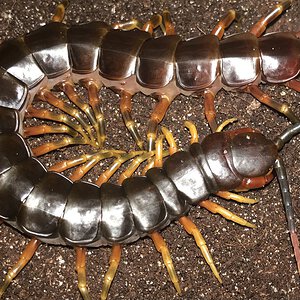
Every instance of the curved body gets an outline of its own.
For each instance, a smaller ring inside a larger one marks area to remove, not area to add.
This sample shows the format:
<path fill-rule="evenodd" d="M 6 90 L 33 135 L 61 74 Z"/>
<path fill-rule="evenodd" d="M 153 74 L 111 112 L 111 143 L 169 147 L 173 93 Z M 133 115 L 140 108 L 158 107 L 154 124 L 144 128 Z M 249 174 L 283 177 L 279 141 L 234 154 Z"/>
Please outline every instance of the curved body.
<path fill-rule="evenodd" d="M 274 33 L 257 38 L 250 33 L 237 34 L 220 41 L 213 35 L 206 35 L 185 41 L 176 35 L 165 36 L 153 39 L 149 33 L 138 30 L 126 31 L 114 30 L 108 25 L 102 22 L 95 22 L 87 24 L 74 26 L 69 28 L 63 23 L 50 23 L 39 29 L 28 34 L 22 39 L 15 39 L 4 42 L 0 47 L 0 85 L 5 88 L 0 91 L 0 106 L 9 107 L 23 111 L 32 100 L 34 93 L 42 87 L 46 86 L 50 87 L 63 80 L 71 77 L 76 83 L 79 79 L 88 77 L 96 80 L 101 83 L 118 91 L 125 90 L 133 94 L 140 91 L 146 94 L 166 94 L 172 99 L 180 93 L 187 94 L 198 93 L 208 88 L 216 92 L 222 88 L 227 89 L 240 89 L 251 83 L 265 82 L 270 83 L 284 83 L 296 77 L 300 71 L 300 40 L 295 33 Z"/>
<path fill-rule="evenodd" d="M 85 182 L 72 182 L 64 176 L 54 172 L 47 172 L 40 162 L 31 156 L 30 151 L 24 140 L 16 131 L 20 120 L 17 111 L 1 107 L 0 132 L 1 157 L 0 164 L 0 217 L 22 232 L 48 243 L 87 246 L 98 246 L 117 243 L 129 243 L 144 235 L 163 228 L 173 220 L 179 218 L 187 213 L 191 205 L 195 205 L 204 200 L 212 193 L 222 190 L 232 190 L 240 186 L 244 178 L 262 176 L 272 167 L 277 157 L 277 149 L 274 143 L 268 140 L 261 134 L 252 130 L 232 132 L 217 133 L 207 136 L 201 144 L 195 142 L 187 152 L 183 151 L 175 153 L 166 160 L 162 169 L 153 168 L 148 171 L 145 177 L 134 177 L 126 179 L 121 186 L 105 182 L 100 188 Z M 20 182 L 19 186 L 15 187 L 15 182 Z"/>

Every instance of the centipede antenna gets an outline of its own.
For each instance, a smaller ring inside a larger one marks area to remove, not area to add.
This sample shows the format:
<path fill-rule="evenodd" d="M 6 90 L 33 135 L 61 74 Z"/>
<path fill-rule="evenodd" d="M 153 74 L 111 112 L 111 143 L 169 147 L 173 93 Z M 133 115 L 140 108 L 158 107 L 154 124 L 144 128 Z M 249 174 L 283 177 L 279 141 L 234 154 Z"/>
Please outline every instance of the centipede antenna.
<path fill-rule="evenodd" d="M 214 264 L 213 259 L 206 244 L 206 242 L 201 233 L 194 223 L 193 223 L 191 219 L 185 216 L 179 219 L 179 221 L 187 232 L 194 237 L 195 241 L 207 263 L 210 267 L 213 273 L 220 283 L 222 283 L 222 280 Z"/>
<path fill-rule="evenodd" d="M 294 213 L 290 192 L 287 176 L 285 167 L 283 161 L 281 157 L 278 157 L 276 161 L 275 162 L 275 169 L 280 187 L 281 192 L 287 220 L 288 226 L 289 231 L 294 251 L 295 258 L 297 263 L 298 272 L 300 275 L 300 254 L 299 241 L 297 236 L 295 223 L 294 218 Z"/>
<path fill-rule="evenodd" d="M 277 138 L 275 142 L 276 146 L 277 146 L 278 150 L 281 150 L 285 144 L 289 142 L 293 137 L 300 133 L 300 123 L 297 123 L 290 126 L 281 133 Z"/>
<path fill-rule="evenodd" d="M 41 243 L 40 241 L 34 238 L 32 238 L 22 253 L 18 261 L 8 272 L 1 287 L 0 288 L 0 299 L 4 293 L 9 285 L 12 281 L 20 272 L 26 265 L 31 259 L 39 246 Z"/>
<path fill-rule="evenodd" d="M 197 129 L 194 123 L 190 121 L 185 121 L 184 124 L 185 127 L 188 128 L 189 131 L 191 136 L 190 144 L 192 144 L 198 142 L 199 142 L 199 138 L 198 134 Z"/>
<path fill-rule="evenodd" d="M 78 287 L 82 296 L 84 300 L 91 300 L 87 287 L 86 274 L 86 252 L 85 248 L 79 247 L 75 247 L 76 255 L 76 269 L 78 276 Z"/>
<path fill-rule="evenodd" d="M 256 228 L 256 226 L 231 212 L 220 205 L 217 204 L 209 200 L 205 200 L 200 202 L 200 206 L 205 208 L 211 212 L 215 214 L 217 213 L 224 217 L 225 218 L 243 226 L 249 227 L 252 228 Z"/>
<path fill-rule="evenodd" d="M 220 191 L 214 194 L 216 195 L 227 200 L 233 200 L 240 203 L 254 204 L 260 202 L 257 200 L 245 197 L 242 196 L 231 192 L 224 191 Z"/>
<path fill-rule="evenodd" d="M 176 274 L 170 254 L 167 246 L 164 240 L 161 235 L 157 232 L 154 232 L 150 234 L 151 239 L 152 239 L 157 250 L 157 251 L 161 253 L 163 258 L 164 263 L 168 271 L 170 277 L 179 295 L 181 295 L 181 290 L 178 278 Z"/>
<path fill-rule="evenodd" d="M 108 270 L 105 275 L 103 285 L 101 296 L 101 300 L 106 300 L 108 295 L 108 292 L 115 275 L 120 261 L 121 255 L 121 246 L 118 244 L 116 244 L 112 246 L 112 251 L 109 262 L 110 265 Z"/>

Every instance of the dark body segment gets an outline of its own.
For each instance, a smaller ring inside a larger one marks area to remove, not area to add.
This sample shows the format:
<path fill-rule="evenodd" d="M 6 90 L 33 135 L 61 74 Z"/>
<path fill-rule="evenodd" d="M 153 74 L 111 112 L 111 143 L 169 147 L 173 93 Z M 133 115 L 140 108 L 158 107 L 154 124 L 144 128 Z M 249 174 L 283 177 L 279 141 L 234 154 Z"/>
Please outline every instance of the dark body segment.
<path fill-rule="evenodd" d="M 30 33 L 25 36 L 25 44 L 30 50 L 38 64 L 48 78 L 54 78 L 59 76 L 69 71 L 70 67 L 67 39 L 67 27 L 64 23 L 54 22 L 46 25 Z"/>
<path fill-rule="evenodd" d="M 19 115 L 17 110 L 0 106 L 0 133 L 12 133 L 17 132 L 20 124 L 18 123 L 20 122 Z"/>
<path fill-rule="evenodd" d="M 19 213 L 17 217 L 17 222 L 20 228 L 26 233 L 42 238 L 58 238 L 58 222 L 63 215 L 67 200 L 67 195 L 68 195 L 73 184 L 67 178 L 59 174 L 48 172 L 36 185 L 24 203 L 22 203 Z"/>
<path fill-rule="evenodd" d="M 0 46 L 0 65 L 2 68 L 25 84 L 29 89 L 37 85 L 45 76 L 42 71 L 36 63 L 31 53 L 25 44 L 23 39 L 13 39 L 3 42 Z"/>
<path fill-rule="evenodd" d="M 280 83 L 285 82 L 296 77 L 300 72 L 300 39 L 291 33 L 286 32 L 284 33 L 277 33 L 269 34 L 264 36 L 259 39 L 259 46 L 261 54 L 262 64 L 263 81 L 270 83 Z"/>
<path fill-rule="evenodd" d="M 174 76 L 175 51 L 178 44 L 181 38 L 176 35 L 172 35 L 168 36 L 165 36 L 153 39 L 149 39 L 143 43 L 142 47 L 138 56 L 138 65 L 136 73 L 137 78 L 137 82 L 142 86 L 155 89 L 163 87 L 170 83 Z"/>
<path fill-rule="evenodd" d="M 179 193 L 180 197 L 183 197 L 190 205 L 197 204 L 201 200 L 203 200 L 207 198 L 211 192 L 207 186 L 204 179 L 205 175 L 201 171 L 196 161 L 192 155 L 188 152 L 183 151 L 179 151 L 174 154 L 167 159 L 164 163 L 163 168 L 167 175 L 172 181 L 176 187 Z"/>
<path fill-rule="evenodd" d="M 240 34 L 237 34 L 220 41 L 220 47 L 222 70 L 222 81 L 225 86 L 230 87 L 241 87 L 248 84 L 253 83 L 257 79 L 260 74 L 260 54 L 259 50 L 258 39 L 253 35 L 249 33 L 244 33 Z"/>
<path fill-rule="evenodd" d="M 176 77 L 178 86 L 185 90 L 191 90 L 193 91 L 206 88 L 212 85 L 220 74 L 220 64 L 219 41 L 217 37 L 213 35 L 206 35 L 185 41 L 180 41 L 177 47 L 175 55 L 176 69 Z"/>
<path fill-rule="evenodd" d="M 72 69 L 72 72 L 82 74 L 90 73 L 96 71 L 98 67 L 99 51 L 99 47 L 101 44 L 103 38 L 111 28 L 109 25 L 103 22 L 91 22 L 91 23 L 79 25 L 75 25 L 70 27 L 67 32 L 67 38 L 70 57 Z"/>
<path fill-rule="evenodd" d="M 125 195 L 122 187 L 109 183 L 104 183 L 101 187 L 102 219 L 100 232 L 104 239 L 110 243 L 120 243 L 124 241 L 131 241 L 136 240 L 138 236 L 136 228 L 134 223 L 133 214 L 128 200 Z"/>
<path fill-rule="evenodd" d="M 23 138 L 17 134 L 1 134 L 0 137 L 0 174 L 4 173 L 16 164 L 26 159 L 30 156 L 30 152 Z"/>
<path fill-rule="evenodd" d="M 139 231 L 144 232 L 148 232 L 156 230 L 161 228 L 169 221 L 167 211 L 161 195 L 155 185 L 154 185 L 145 177 L 133 177 L 125 180 L 122 185 L 124 189 L 126 195 L 129 201 L 130 205 L 134 218 L 135 226 Z"/>
<path fill-rule="evenodd" d="M 15 109 L 20 110 L 24 106 L 28 92 L 28 87 L 23 83 L 16 78 L 0 67 L 0 87 L 1 85 L 0 94 L 0 106 L 2 107 L 6 107 Z"/>
<path fill-rule="evenodd" d="M 135 74 L 136 70 L 136 66 L 137 56 L 140 49 L 145 40 L 149 39 L 152 36 L 148 33 L 143 31 L 138 30 L 126 31 L 117 30 L 113 30 L 108 32 L 103 39 L 100 49 L 99 70 L 101 75 L 105 78 L 112 80 L 122 80 L 127 78 Z"/>
<path fill-rule="evenodd" d="M 202 150 L 205 154 L 205 158 L 213 175 L 213 177 L 219 190 L 225 191 L 233 189 L 241 184 L 243 178 L 239 174 L 235 169 L 233 164 L 230 143 L 230 137 L 225 133 L 217 133 L 205 137 L 201 145 Z"/>
<path fill-rule="evenodd" d="M 98 225 L 101 219 L 101 212 L 100 191 L 97 186 L 83 182 L 74 182 L 67 198 L 67 202 L 62 219 L 59 225 L 59 232 L 61 237 L 69 244 L 74 245 L 78 244 L 83 245 L 93 242 L 97 238 L 98 230 Z"/>
<path fill-rule="evenodd" d="M 164 202 L 168 212 L 169 216 L 173 218 L 178 217 L 185 214 L 189 210 L 189 206 L 185 199 L 180 196 L 177 191 L 176 187 L 172 181 L 168 178 L 163 170 L 159 168 L 152 168 L 147 171 L 146 175 L 149 180 L 156 186 L 159 192 L 162 196 Z"/>
<path fill-rule="evenodd" d="M 33 189 L 36 183 L 38 183 L 45 174 L 46 170 L 39 161 L 34 158 L 29 158 L 13 166 L 7 171 L 0 175 L 0 217 L 6 220 L 11 221 L 15 221 L 19 211 L 21 205 L 26 199 Z"/>

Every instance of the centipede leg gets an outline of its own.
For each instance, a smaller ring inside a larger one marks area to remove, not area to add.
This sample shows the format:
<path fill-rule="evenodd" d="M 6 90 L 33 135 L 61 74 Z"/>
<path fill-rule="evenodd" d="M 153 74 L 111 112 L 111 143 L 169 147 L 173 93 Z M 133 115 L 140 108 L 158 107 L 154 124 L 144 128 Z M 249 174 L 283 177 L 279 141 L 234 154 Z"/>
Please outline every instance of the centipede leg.
<path fill-rule="evenodd" d="M 291 0 L 285 0 L 280 3 L 276 5 L 275 6 L 271 12 L 266 16 L 262 17 L 257 23 L 253 25 L 249 32 L 253 34 L 258 37 L 260 37 L 266 29 L 266 28 L 268 25 L 269 24 L 279 16 L 291 5 Z"/>
<path fill-rule="evenodd" d="M 158 98 L 159 101 L 152 112 L 148 126 L 147 135 L 147 150 L 150 151 L 154 150 L 156 137 L 157 135 L 157 128 L 159 123 L 161 122 L 165 115 L 170 105 L 172 100 L 166 95 L 159 95 Z"/>
<path fill-rule="evenodd" d="M 164 11 L 162 16 L 163 20 L 163 25 L 164 23 L 165 30 L 164 34 L 167 35 L 174 35 L 176 34 L 175 27 L 171 19 L 171 17 L 169 11 Z"/>
<path fill-rule="evenodd" d="M 298 92 L 300 92 L 300 81 L 294 79 L 289 81 L 285 84 L 285 85 L 294 90 Z"/>
<path fill-rule="evenodd" d="M 68 5 L 69 5 L 69 1 L 65 0 L 66 1 L 62 1 L 61 3 L 57 5 L 56 10 L 52 18 L 52 22 L 62 22 L 65 16 L 65 11 Z"/>
<path fill-rule="evenodd" d="M 211 212 L 215 214 L 217 213 L 224 217 L 225 218 L 243 226 L 246 226 L 251 228 L 255 228 L 256 226 L 247 221 L 240 217 L 239 217 L 223 207 L 209 200 L 205 200 L 200 202 L 200 206 L 205 208 Z"/>
<path fill-rule="evenodd" d="M 26 265 L 31 259 L 39 246 L 41 242 L 33 237 L 27 245 L 25 249 L 22 253 L 18 261 L 8 272 L 4 280 L 4 282 L 0 288 L 0 298 L 4 293 L 7 288 L 12 281 L 20 272 Z"/>
<path fill-rule="evenodd" d="M 123 116 L 124 122 L 127 128 L 131 134 L 136 143 L 140 149 L 143 149 L 143 142 L 139 133 L 137 129 L 136 123 L 133 120 L 131 114 L 131 109 L 132 105 L 131 101 L 132 99 L 132 95 L 126 91 L 122 91 L 121 93 L 120 108 L 122 116 Z"/>
<path fill-rule="evenodd" d="M 220 191 L 216 193 L 214 193 L 218 196 L 224 199 L 229 200 L 233 200 L 240 203 L 254 204 L 258 202 L 258 201 L 254 199 L 248 198 L 242 196 L 231 192 L 225 191 Z"/>
<path fill-rule="evenodd" d="M 274 177 L 273 173 L 270 170 L 270 172 L 263 176 L 254 177 L 250 178 L 244 178 L 242 181 L 241 185 L 234 190 L 236 191 L 247 191 L 251 189 L 253 189 L 260 188 L 266 185 L 270 182 L 271 182 Z"/>
<path fill-rule="evenodd" d="M 105 275 L 103 285 L 101 296 L 101 300 L 106 300 L 108 295 L 108 292 L 115 275 L 120 261 L 121 255 L 121 246 L 118 244 L 116 244 L 112 246 L 112 253 L 110 257 L 109 263 L 110 265 L 108 270 Z"/>
<path fill-rule="evenodd" d="M 211 91 L 209 90 L 205 90 L 203 95 L 204 97 L 204 109 L 205 115 L 210 127 L 212 132 L 215 132 L 217 128 L 216 117 L 216 112 L 214 102 L 215 98 L 215 94 Z"/>
<path fill-rule="evenodd" d="M 268 106 L 285 115 L 292 123 L 296 123 L 300 122 L 299 118 L 297 117 L 296 116 L 286 103 L 281 103 L 273 99 L 261 90 L 258 86 L 254 85 L 250 85 L 244 90 L 254 96 L 257 99 L 264 104 Z"/>
<path fill-rule="evenodd" d="M 161 253 L 163 258 L 164 263 L 167 269 L 171 279 L 175 287 L 177 292 L 181 295 L 181 289 L 180 287 L 178 278 L 175 271 L 171 257 L 169 251 L 165 242 L 161 235 L 157 232 L 154 232 L 150 234 L 151 239 L 152 239 L 157 250 L 157 251 Z"/>
<path fill-rule="evenodd" d="M 214 264 L 212 257 L 206 244 L 205 240 L 199 230 L 196 226 L 192 221 L 192 220 L 185 216 L 179 219 L 179 221 L 184 228 L 188 233 L 194 237 L 195 241 L 208 265 L 209 265 L 216 278 L 217 278 L 220 283 L 222 283 L 222 281 L 218 272 Z"/>
<path fill-rule="evenodd" d="M 85 248 L 79 247 L 77 247 L 75 248 L 76 252 L 76 269 L 78 276 L 78 287 L 82 296 L 84 300 L 91 300 L 87 287 L 86 276 L 86 253 Z"/>
<path fill-rule="evenodd" d="M 225 16 L 220 20 L 211 32 L 211 34 L 217 36 L 219 40 L 221 40 L 223 36 L 225 29 L 230 26 L 231 23 L 235 20 L 236 16 L 236 14 L 234 10 L 229 10 Z"/>

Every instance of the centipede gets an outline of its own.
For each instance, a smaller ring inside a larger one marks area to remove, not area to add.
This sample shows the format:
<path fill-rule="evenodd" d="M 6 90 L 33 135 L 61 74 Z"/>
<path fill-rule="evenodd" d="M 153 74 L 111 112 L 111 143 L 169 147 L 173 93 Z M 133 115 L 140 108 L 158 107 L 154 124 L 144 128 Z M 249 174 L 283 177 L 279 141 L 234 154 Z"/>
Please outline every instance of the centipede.
<path fill-rule="evenodd" d="M 41 108 L 35 108 L 35 106 L 31 105 L 35 100 L 31 103 L 32 99 L 28 99 L 29 98 L 25 97 L 26 99 L 25 101 L 22 97 L 21 103 L 23 100 L 25 104 L 17 108 L 18 107 L 11 106 L 11 104 L 8 105 L 2 104 L 3 109 L 1 114 L 6 121 L 7 119 L 8 124 L 4 126 L 1 130 L 2 130 L 4 135 L 6 134 L 10 135 L 16 135 L 22 140 L 24 136 L 30 136 L 29 129 L 33 130 L 34 126 L 30 126 L 26 128 L 26 123 L 28 118 L 38 118 L 41 116 L 38 116 L 37 110 L 41 110 Z M 37 92 L 37 97 L 40 102 L 48 102 L 48 104 L 53 105 L 53 103 L 55 108 L 57 109 L 61 109 L 65 110 L 69 113 L 70 113 L 72 117 L 76 119 L 76 113 L 72 115 L 70 112 L 71 109 L 74 109 L 74 106 L 67 104 L 68 105 L 61 103 L 59 99 L 58 101 L 54 94 L 44 89 L 40 89 L 41 86 L 39 86 L 39 89 L 35 90 L 34 93 Z M 92 137 L 92 134 L 89 133 L 89 129 L 88 128 L 84 128 L 85 133 L 83 134 L 81 130 L 81 138 L 76 140 L 77 142 L 80 140 L 84 143 L 88 144 L 93 147 L 94 146 L 98 147 L 100 144 L 101 148 L 104 141 L 104 132 L 102 129 L 103 125 L 100 121 L 95 127 L 95 122 L 92 130 L 96 131 L 96 136 Z M 47 87 L 53 88 L 51 87 L 56 86 L 59 90 L 64 92 L 67 96 L 67 97 L 72 98 L 71 94 L 72 94 L 72 90 L 73 86 L 69 83 L 71 82 L 65 80 L 65 79 L 69 79 L 68 76 L 63 76 L 63 78 L 58 78 L 61 77 L 57 74 L 55 74 L 52 78 L 52 75 L 47 74 L 48 80 L 47 84 L 43 85 L 43 87 Z M 22 145 L 24 146 L 23 150 L 20 150 L 20 153 L 23 152 L 21 156 L 24 154 L 26 157 L 26 154 L 31 161 L 31 156 L 33 152 L 33 155 L 38 157 L 41 155 L 46 154 L 42 152 L 45 151 L 46 153 L 51 151 L 50 147 L 58 144 L 55 144 L 51 142 L 46 142 L 48 143 L 42 144 L 43 145 L 37 147 L 33 146 L 34 147 L 28 147 L 27 144 Z M 138 148 L 142 149 L 143 147 L 141 144 L 141 139 L 138 135 L 137 130 L 134 126 L 134 130 L 130 129 L 130 127 L 132 124 L 132 119 L 129 113 L 128 107 L 126 102 L 122 108 L 121 106 L 121 110 L 123 114 L 124 119 L 127 126 L 131 133 L 135 141 L 135 142 L 138 146 Z M 147 138 L 147 147 L 148 155 L 150 155 L 149 153 L 153 150 L 154 146 L 154 142 L 157 138 L 156 136 L 157 126 L 158 124 L 153 125 L 152 121 L 152 126 L 150 123 L 148 126 L 149 128 L 154 127 L 149 131 L 148 129 Z M 128 32 L 128 33 L 132 32 L 136 32 L 138 30 L 132 30 L 132 24 L 137 25 L 137 20 L 134 20 L 134 22 L 115 23 L 114 27 L 116 28 L 120 28 L 122 33 L 122 34 Z M 78 76 L 74 81 L 78 81 L 84 85 L 90 93 L 91 91 L 88 89 L 91 88 L 96 80 L 93 79 L 92 81 L 86 81 L 86 74 L 80 74 L 80 71 Z M 100 119 L 102 118 L 101 112 L 97 110 L 97 107 L 92 104 L 90 108 L 94 112 L 87 111 L 86 116 L 87 120 L 92 122 L 93 124 L 92 116 L 90 120 L 90 115 L 94 114 L 96 116 L 101 117 L 97 119 Z M 166 160 L 166 166 L 174 159 L 174 160 L 177 165 L 180 160 L 185 160 L 183 159 L 178 160 L 176 157 L 181 154 L 178 154 L 174 153 L 170 158 Z M 287 114 L 288 119 L 294 123 L 297 123 L 297 119 L 291 111 L 289 110 Z M 38 239 L 45 241 L 46 242 L 59 243 L 66 244 L 66 240 L 65 239 L 63 243 L 62 240 L 58 241 L 59 242 L 52 240 L 51 241 L 46 238 L 43 240 L 43 237 L 39 236 L 38 235 Z M 213 119 L 213 121 L 208 118 L 210 117 L 206 118 L 208 119 L 212 131 L 216 131 L 217 125 Z M 246 141 L 251 136 L 250 140 L 252 140 L 252 133 L 255 134 L 250 129 L 248 130 L 247 128 L 246 133 Z M 65 182 L 63 183 L 67 185 L 70 183 L 72 186 L 72 183 L 67 180 L 65 181 L 66 178 L 63 174 L 62 176 L 58 176 L 55 178 L 61 178 L 59 179 L 65 178 L 59 183 Z M 297 80 L 294 79 L 297 77 L 298 73 L 294 74 L 293 78 L 291 80 L 293 84 L 292 86 L 293 88 L 296 84 L 296 90 L 297 88 Z M 73 183 L 74 187 L 74 189 L 76 189 L 82 184 L 82 186 L 87 186 L 91 189 L 92 189 L 89 184 L 79 183 L 78 184 L 78 185 Z M 34 161 L 37 161 L 37 165 L 35 167 L 39 168 L 41 172 L 42 173 L 47 171 L 42 167 L 38 161 L 34 159 Z M 2 78 L 2 79 L 7 80 L 7 76 L 12 76 L 17 74 L 10 74 L 9 72 L 5 73 L 5 75 L 3 71 Z M 19 92 L 24 87 L 24 83 L 23 86 L 21 83 L 21 86 L 15 86 L 13 87 L 15 92 L 17 91 Z M 142 236 L 144 234 L 133 234 L 133 236 L 136 236 L 128 240 L 130 242 L 134 242 L 138 235 L 138 237 Z M 153 171 L 151 171 L 150 169 L 149 173 L 154 172 L 155 175 L 154 175 L 152 180 L 157 180 L 154 178 L 159 178 L 159 173 L 155 173 L 154 170 L 156 170 L 157 169 L 153 169 Z M 41 126 L 35 126 L 35 130 L 38 127 L 45 133 L 46 124 L 45 126 L 45 124 Z M 76 36 L 79 31 L 79 27 L 74 26 L 69 28 L 74 28 L 75 36 Z M 107 24 L 100 23 L 100 29 L 106 30 L 107 26 Z M 154 241 L 158 239 L 160 240 L 161 239 L 156 236 L 156 233 L 152 233 L 153 229 L 152 227 L 151 234 L 153 235 L 153 239 Z M 167 14 L 164 15 L 165 21 L 164 25 L 169 24 L 168 18 L 169 18 Z M 77 256 L 81 256 L 82 254 L 83 253 L 81 247 L 77 252 Z M 150 25 L 157 21 L 157 16 L 154 16 L 156 17 L 151 19 Z M 273 165 L 276 155 L 277 154 L 274 154 L 273 161 L 269 164 L 267 169 Z M 122 93 L 120 93 L 119 88 L 120 87 L 113 87 L 114 91 L 119 92 L 122 98 Z M 149 88 L 152 89 L 151 94 L 154 93 L 153 94 L 157 93 L 157 89 L 154 87 Z M 126 91 L 124 101 L 130 100 L 127 93 L 129 91 Z M 166 224 L 161 226 L 164 227 L 170 222 L 168 221 L 174 220 L 170 217 L 167 218 L 169 218 L 166 222 Z M 84 299 L 89 299 L 86 293 L 81 291 L 83 295 Z M 78 121 L 80 125 L 85 124 L 85 121 L 80 120 L 79 118 L 79 122 L 77 118 L 77 123 Z M 8 98 L 12 96 L 13 95 L 6 91 L 6 95 L 4 95 Z M 32 233 L 30 229 L 25 231 L 26 234 L 28 234 L 32 236 Z M 43 32 L 39 35 L 37 30 L 36 32 L 38 37 L 40 38 L 44 36 Z M 68 124 L 70 124 L 74 126 L 78 129 L 78 124 L 74 125 L 76 123 L 72 122 Z M 57 26 L 61 26 L 62 22 L 54 22 L 50 24 L 55 24 L 55 26 L 53 25 L 55 28 L 56 24 L 56 23 L 61 24 Z M 75 102 L 76 106 L 77 104 L 79 109 L 83 109 L 80 106 L 80 102 Z M 230 136 L 230 133 L 226 135 L 226 133 L 220 133 L 221 136 Z M 79 192 L 85 193 L 86 191 L 83 189 L 78 188 Z M 105 245 L 106 241 L 102 244 L 100 241 L 99 244 L 93 245 L 96 246 Z M 113 150 L 109 153 L 113 153 L 114 155 L 120 154 Z M 25 119 L 25 127 L 23 127 L 22 122 L 23 124 L 24 115 L 26 116 Z M 232 135 L 233 136 L 237 135 L 237 137 L 241 136 L 237 133 L 233 132 Z M 12 43 L 19 43 L 19 41 L 13 39 Z M 12 139 L 8 138 L 8 143 L 10 142 L 14 143 Z M 236 186 L 231 186 L 233 187 L 229 187 L 229 189 L 234 189 L 238 187 Z M 48 119 L 49 115 L 46 117 L 45 113 L 43 117 L 44 119 Z M 20 229 L 19 225 L 16 225 L 17 229 L 21 231 L 23 230 L 21 229 Z M 83 268 L 80 269 L 78 273 L 83 274 L 82 272 Z M 10 88 L 9 84 L 7 85 L 3 84 L 4 87 L 6 87 Z M 274 151 L 274 144 L 271 143 L 271 147 Z M 194 151 L 190 149 L 190 151 L 188 152 L 182 152 L 185 153 L 191 153 Z M 267 172 L 265 168 L 263 172 L 263 176 Z M 138 152 L 145 154 L 147 157 L 147 153 L 146 155 L 143 150 L 139 150 L 143 152 Z M 128 189 L 129 192 L 133 187 L 134 185 L 130 187 Z M 283 6 L 286 5 L 286 7 L 288 2 L 287 0 Z M 167 167 L 163 167 L 163 170 L 166 171 Z M 27 85 L 28 83 L 25 85 L 25 89 L 28 89 Z M 158 25 L 163 28 L 162 23 Z M 16 133 L 17 131 L 21 134 L 20 136 Z M 115 188 L 117 188 L 117 186 L 115 185 L 111 185 Z M 134 176 L 133 180 L 141 180 L 139 179 L 135 179 L 135 177 Z M 22 81 L 18 77 L 18 82 Z M 15 101 L 12 105 L 17 105 Z M 28 34 L 29 38 L 27 39 L 30 39 L 30 35 L 31 33 Z M 11 52 L 6 50 L 5 49 L 6 53 L 7 53 Z M 114 251 L 116 252 L 118 248 L 115 248 Z M 61 66 L 61 62 L 59 62 L 58 65 Z M 170 173 L 169 177 L 172 177 L 172 174 Z M 32 38 L 33 43 L 34 45 L 34 38 Z M 110 78 L 108 80 L 113 80 L 115 79 Z M 4 141 L 3 146 L 7 143 Z M 164 228 L 159 228 L 159 232 L 162 229 Z M 111 86 L 106 82 L 107 86 Z M 89 138 L 85 138 L 88 134 Z M 67 142 L 70 142 L 70 138 L 68 141 L 64 140 Z M 173 165 L 172 170 L 176 167 L 174 166 Z M 36 31 L 33 31 L 33 37 L 35 32 Z M 229 139 L 230 141 L 230 138 L 225 138 L 226 140 Z M 44 173 L 47 174 L 52 174 L 51 172 L 49 173 Z M 207 184 L 210 185 L 214 185 L 211 183 Z M 45 195 L 44 194 L 45 198 L 47 197 L 46 193 Z M 159 103 L 162 103 L 163 99 L 162 101 L 159 101 Z M 70 131 L 68 131 L 68 132 L 71 136 Z M 145 178 L 143 177 L 136 177 L 139 178 Z M 97 88 L 97 85 L 93 86 Z M 64 146 L 68 146 L 65 143 Z M 267 151 L 263 153 L 267 153 L 269 151 Z M 103 153 L 107 153 L 109 152 L 101 152 Z M 38 176 L 37 172 L 35 176 Z M 102 226 L 103 225 L 105 223 L 101 223 Z M 33 234 L 34 237 L 37 234 Z M 85 246 L 86 244 L 84 245 L 79 245 L 81 246 Z M 103 299 L 107 297 L 103 296 Z M 20 50 L 21 48 L 16 47 Z M 68 240 L 67 244 L 70 243 Z M 94 97 L 91 97 L 90 95 L 90 99 Z M 211 136 L 208 136 L 208 140 L 209 138 Z M 5 220 L 7 218 L 4 218 L 4 222 Z M 173 280 L 173 282 L 176 281 L 177 280 Z M 173 27 L 170 24 L 171 28 Z M 281 109 L 282 108 L 278 109 L 280 111 Z M 74 194 L 79 193 L 75 192 Z M 178 283 L 174 284 L 176 286 L 177 284 Z M 219 25 L 222 23 L 218 23 Z M 113 58 L 111 62 L 114 60 Z M 131 90 L 129 94 L 132 92 Z M 53 131 L 53 127 L 52 125 L 52 129 Z M 216 135 L 212 135 L 213 137 Z M 128 181 L 126 182 L 130 182 L 130 180 Z M 212 191 L 210 192 L 214 192 L 216 191 Z M 114 229 L 110 229 L 108 230 L 112 230 Z M 156 246 L 159 244 L 155 244 Z M 179 289 L 177 286 L 177 290 Z M 141 90 L 144 91 L 145 93 L 145 90 Z M 13 225 L 14 227 L 14 224 L 10 224 Z M 53 67 L 53 65 L 50 66 Z M 153 118 L 151 120 L 153 121 Z M 239 140 L 239 138 L 236 139 Z M 256 140 L 255 137 L 254 140 Z M 76 179 L 73 180 L 76 181 Z M 141 181 L 140 184 L 142 184 Z M 149 182 L 146 183 L 149 184 Z M 3 61 L 5 60 L 4 58 Z M 48 83 L 51 82 L 50 84 Z M 6 96 L 9 95 L 8 97 Z M 151 138 L 148 137 L 150 136 Z M 6 154 L 5 150 L 4 151 Z M 141 229 L 140 227 L 139 230 Z M 82 285 L 82 280 L 81 283 Z M 76 31 L 75 30 L 76 27 Z M 30 97 L 31 98 L 31 94 Z"/>

